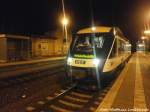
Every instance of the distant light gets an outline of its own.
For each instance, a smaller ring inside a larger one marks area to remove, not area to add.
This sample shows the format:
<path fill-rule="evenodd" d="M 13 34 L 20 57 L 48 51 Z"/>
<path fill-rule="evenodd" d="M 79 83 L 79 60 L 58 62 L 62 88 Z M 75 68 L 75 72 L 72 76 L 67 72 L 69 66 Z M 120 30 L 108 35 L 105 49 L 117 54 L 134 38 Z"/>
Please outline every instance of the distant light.
<path fill-rule="evenodd" d="M 144 47 L 144 44 L 138 44 L 139 47 Z"/>
<path fill-rule="evenodd" d="M 143 40 L 147 38 L 144 36 L 141 37 L 142 41 Z"/>
<path fill-rule="evenodd" d="M 63 18 L 62 20 L 62 24 L 66 26 L 67 26 L 69 22 L 67 18 Z"/>
<path fill-rule="evenodd" d="M 144 33 L 146 34 L 150 34 L 150 30 L 145 30 Z"/>
<path fill-rule="evenodd" d="M 96 29 L 97 28 L 93 26 L 92 29 L 92 31 L 95 31 Z"/>
<path fill-rule="evenodd" d="M 127 47 L 130 47 L 132 45 L 130 44 L 126 44 Z"/>

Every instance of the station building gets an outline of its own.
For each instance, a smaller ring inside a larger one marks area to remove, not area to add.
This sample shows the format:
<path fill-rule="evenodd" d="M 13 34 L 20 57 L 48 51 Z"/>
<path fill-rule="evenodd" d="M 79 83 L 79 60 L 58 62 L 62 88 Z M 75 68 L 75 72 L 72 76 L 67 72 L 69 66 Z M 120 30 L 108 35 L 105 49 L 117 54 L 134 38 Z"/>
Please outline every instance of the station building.
<path fill-rule="evenodd" d="M 69 34 L 68 38 L 69 37 L 67 42 L 63 40 L 65 39 L 62 38 L 62 34 L 61 31 L 56 31 L 58 32 L 52 32 L 51 35 L 37 36 L 33 36 L 31 37 L 32 47 L 32 56 L 35 57 L 42 57 L 57 56 L 62 56 L 67 54 L 68 48 L 70 44 L 71 40 L 71 36 Z"/>
<path fill-rule="evenodd" d="M 67 42 L 63 40 L 61 32 L 56 32 L 54 33 L 52 33 L 52 35 L 33 36 L 28 36 L 16 35 L 4 34 L 0 34 L 0 62 L 8 62 L 17 61 L 26 60 L 34 58 L 42 58 L 54 56 L 61 56 L 66 55 L 71 41 L 71 38 L 69 37 Z"/>
<path fill-rule="evenodd" d="M 35 57 L 46 57 L 50 56 L 61 55 L 62 53 L 62 43 L 61 39 L 54 38 L 44 37 L 46 36 L 41 36 L 39 37 L 35 37 L 31 39 L 32 41 L 32 56 Z"/>
<path fill-rule="evenodd" d="M 12 61 L 25 60 L 29 58 L 30 56 L 30 47 L 31 49 L 30 44 L 31 46 L 30 41 L 30 37 L 26 36 L 17 35 L 1 34 L 0 35 L 0 62 L 7 62 Z"/>

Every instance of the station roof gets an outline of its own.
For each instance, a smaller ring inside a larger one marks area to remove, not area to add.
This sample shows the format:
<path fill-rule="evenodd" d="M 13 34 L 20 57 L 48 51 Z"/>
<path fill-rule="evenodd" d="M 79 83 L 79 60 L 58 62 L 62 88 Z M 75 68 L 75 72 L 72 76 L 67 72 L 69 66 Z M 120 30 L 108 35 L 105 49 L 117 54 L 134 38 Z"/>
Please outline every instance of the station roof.
<path fill-rule="evenodd" d="M 6 38 L 19 39 L 27 40 L 31 38 L 27 36 L 18 35 L 6 34 L 0 34 L 0 38 Z"/>
<path fill-rule="evenodd" d="M 77 34 L 81 34 L 90 33 L 107 33 L 111 31 L 112 29 L 112 27 L 98 26 L 96 27 L 91 28 L 93 27 L 91 27 L 82 29 L 77 32 Z"/>

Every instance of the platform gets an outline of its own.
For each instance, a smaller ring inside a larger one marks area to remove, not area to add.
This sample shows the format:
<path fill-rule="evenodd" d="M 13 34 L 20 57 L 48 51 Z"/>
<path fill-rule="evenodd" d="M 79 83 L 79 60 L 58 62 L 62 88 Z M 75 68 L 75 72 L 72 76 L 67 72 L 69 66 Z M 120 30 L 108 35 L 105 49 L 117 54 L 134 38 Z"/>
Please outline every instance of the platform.
<path fill-rule="evenodd" d="M 63 57 L 53 57 L 47 58 L 35 59 L 24 61 L 20 61 L 5 63 L 0 63 L 0 67 L 6 67 L 10 66 L 19 65 L 31 64 L 35 63 L 44 62 L 56 60 L 60 60 L 65 59 L 65 56 L 61 56 Z"/>
<path fill-rule="evenodd" d="M 135 53 L 131 58 L 128 63 L 123 70 L 115 82 L 110 90 L 107 94 L 104 99 L 100 104 L 96 111 L 97 112 L 118 112 L 122 111 L 127 112 L 125 111 L 132 112 L 149 112 L 150 110 L 150 55 L 148 55 L 140 53 Z"/>
<path fill-rule="evenodd" d="M 21 76 L 26 74 L 37 73 L 41 71 L 46 71 L 46 70 L 62 66 L 64 65 L 64 61 L 65 57 L 49 57 L 51 58 L 36 59 L 25 61 L 12 62 L 8 63 L 0 63 L 0 79 L 8 78 L 12 77 Z"/>

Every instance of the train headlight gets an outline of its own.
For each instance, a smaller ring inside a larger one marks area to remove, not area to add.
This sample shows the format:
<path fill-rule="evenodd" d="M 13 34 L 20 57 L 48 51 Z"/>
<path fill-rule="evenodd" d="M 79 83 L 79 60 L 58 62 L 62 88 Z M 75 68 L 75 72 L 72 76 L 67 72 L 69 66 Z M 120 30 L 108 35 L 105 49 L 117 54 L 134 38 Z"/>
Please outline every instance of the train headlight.
<path fill-rule="evenodd" d="M 67 64 L 71 64 L 72 62 L 72 58 L 68 57 L 67 62 Z"/>
<path fill-rule="evenodd" d="M 98 66 L 100 62 L 100 60 L 98 59 L 93 59 L 93 64 L 96 66 Z"/>

